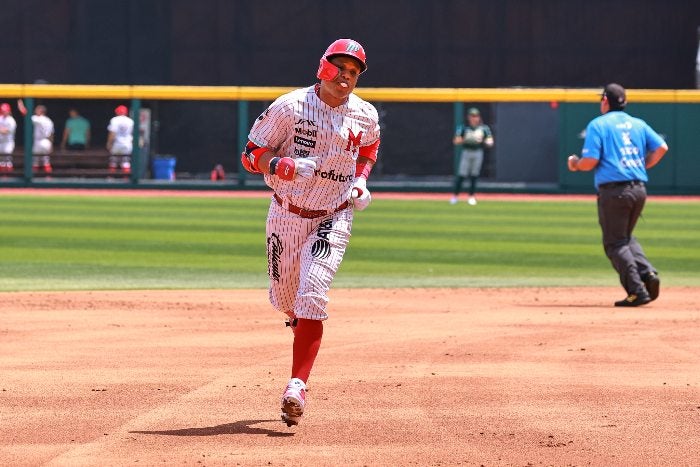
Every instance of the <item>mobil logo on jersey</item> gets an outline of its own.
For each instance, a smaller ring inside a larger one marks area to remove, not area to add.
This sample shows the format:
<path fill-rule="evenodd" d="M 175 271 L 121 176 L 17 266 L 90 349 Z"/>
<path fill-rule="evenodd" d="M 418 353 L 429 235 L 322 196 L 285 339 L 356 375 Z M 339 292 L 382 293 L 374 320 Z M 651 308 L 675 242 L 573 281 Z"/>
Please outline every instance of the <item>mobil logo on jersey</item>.
<path fill-rule="evenodd" d="M 295 123 L 294 130 L 295 134 L 293 140 L 296 145 L 303 146 L 307 148 L 315 148 L 316 144 L 316 139 L 318 136 L 317 124 L 313 120 L 307 119 L 298 119 Z"/>
<path fill-rule="evenodd" d="M 353 128 L 348 128 L 347 144 L 344 151 L 349 151 L 352 153 L 353 159 L 357 158 L 357 154 L 362 141 L 363 131 L 359 131 L 356 135 L 352 129 Z"/>
<path fill-rule="evenodd" d="M 294 129 L 296 134 L 303 136 L 309 137 L 313 137 L 313 138 L 317 137 L 318 133 L 319 132 L 315 129 L 310 129 L 295 127 Z"/>

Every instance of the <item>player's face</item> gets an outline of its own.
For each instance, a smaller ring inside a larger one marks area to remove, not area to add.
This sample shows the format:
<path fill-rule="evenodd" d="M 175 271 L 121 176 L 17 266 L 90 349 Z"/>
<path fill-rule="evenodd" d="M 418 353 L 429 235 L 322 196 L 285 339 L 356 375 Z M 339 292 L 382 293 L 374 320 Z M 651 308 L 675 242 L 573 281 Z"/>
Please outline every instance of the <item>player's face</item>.
<path fill-rule="evenodd" d="M 339 74 L 333 81 L 322 81 L 323 88 L 334 98 L 344 101 L 355 88 L 361 71 L 360 64 L 356 59 L 345 56 L 339 56 L 331 58 L 330 62 L 339 69 Z"/>

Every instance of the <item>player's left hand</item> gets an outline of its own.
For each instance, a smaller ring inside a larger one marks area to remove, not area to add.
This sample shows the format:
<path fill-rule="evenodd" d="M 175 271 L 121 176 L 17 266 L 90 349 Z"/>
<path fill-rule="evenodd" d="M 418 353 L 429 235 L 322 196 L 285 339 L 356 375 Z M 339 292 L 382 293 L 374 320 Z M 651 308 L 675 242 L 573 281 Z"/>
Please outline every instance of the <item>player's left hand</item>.
<path fill-rule="evenodd" d="M 359 177 L 355 182 L 352 189 L 351 194 L 351 201 L 354 209 L 360 210 L 364 210 L 371 202 L 371 196 L 370 192 L 367 188 L 366 183 L 366 179 L 363 177 Z"/>

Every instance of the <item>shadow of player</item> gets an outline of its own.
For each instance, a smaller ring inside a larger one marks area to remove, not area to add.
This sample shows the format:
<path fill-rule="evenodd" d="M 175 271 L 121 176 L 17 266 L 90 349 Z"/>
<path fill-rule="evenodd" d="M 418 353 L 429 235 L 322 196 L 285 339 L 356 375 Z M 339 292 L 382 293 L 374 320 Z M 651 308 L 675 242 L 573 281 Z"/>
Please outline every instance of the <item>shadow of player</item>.
<path fill-rule="evenodd" d="M 199 427 L 170 430 L 136 431 L 131 431 L 128 433 L 138 434 L 157 435 L 180 436 L 207 436 L 230 435 L 240 434 L 255 435 L 265 435 L 271 437 L 285 437 L 294 436 L 294 433 L 290 432 L 280 431 L 252 426 L 260 423 L 269 422 L 282 422 L 279 420 L 242 420 L 233 423 L 229 423 L 210 427 Z"/>

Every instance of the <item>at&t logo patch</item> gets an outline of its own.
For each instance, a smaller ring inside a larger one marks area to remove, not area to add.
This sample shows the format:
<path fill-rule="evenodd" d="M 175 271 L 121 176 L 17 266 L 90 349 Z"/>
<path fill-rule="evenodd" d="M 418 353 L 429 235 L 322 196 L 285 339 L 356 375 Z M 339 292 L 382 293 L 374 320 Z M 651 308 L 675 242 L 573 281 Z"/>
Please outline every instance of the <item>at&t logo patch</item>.
<path fill-rule="evenodd" d="M 320 223 L 317 229 L 317 239 L 312 246 L 311 253 L 313 257 L 321 260 L 326 259 L 331 255 L 331 245 L 328 239 L 332 232 L 333 226 L 332 218 Z"/>

